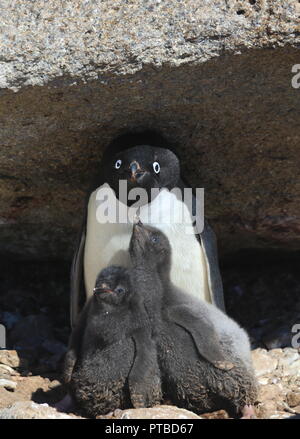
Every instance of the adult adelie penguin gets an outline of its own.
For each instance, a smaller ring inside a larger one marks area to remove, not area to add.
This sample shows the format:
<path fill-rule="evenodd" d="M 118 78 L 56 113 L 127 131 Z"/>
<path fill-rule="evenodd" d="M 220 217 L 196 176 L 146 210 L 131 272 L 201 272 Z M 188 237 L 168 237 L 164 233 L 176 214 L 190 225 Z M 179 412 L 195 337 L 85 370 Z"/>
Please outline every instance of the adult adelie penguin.
<path fill-rule="evenodd" d="M 223 289 L 219 269 L 215 234 L 205 220 L 204 230 L 199 233 L 186 233 L 186 228 L 194 226 L 193 215 L 197 224 L 201 223 L 201 213 L 196 207 L 196 199 L 194 195 L 192 206 L 186 204 L 171 190 L 177 187 L 181 189 L 188 187 L 182 180 L 180 174 L 180 164 L 178 159 L 161 136 L 152 132 L 122 135 L 110 144 L 104 154 L 97 177 L 90 191 L 84 215 L 84 219 L 79 242 L 74 256 L 71 273 L 71 321 L 74 326 L 80 308 L 86 299 L 91 296 L 97 275 L 102 269 L 110 265 L 131 266 L 128 250 L 132 229 L 132 222 L 106 222 L 106 218 L 99 218 L 99 191 L 109 187 L 116 193 L 118 208 L 129 208 L 120 203 L 119 180 L 126 180 L 128 193 L 131 189 L 145 188 L 150 200 L 151 188 L 161 189 L 158 195 L 147 204 L 141 205 L 138 215 L 144 224 L 152 224 L 165 233 L 171 243 L 173 258 L 171 273 L 172 282 L 180 288 L 224 310 Z M 179 222 L 175 217 L 171 223 L 170 218 L 174 213 L 180 215 Z"/>

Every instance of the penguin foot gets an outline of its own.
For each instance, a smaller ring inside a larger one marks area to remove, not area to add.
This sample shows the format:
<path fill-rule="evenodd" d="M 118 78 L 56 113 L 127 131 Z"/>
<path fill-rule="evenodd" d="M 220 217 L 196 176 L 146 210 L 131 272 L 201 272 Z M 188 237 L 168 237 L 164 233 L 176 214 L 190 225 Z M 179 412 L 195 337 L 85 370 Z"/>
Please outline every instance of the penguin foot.
<path fill-rule="evenodd" d="M 232 370 L 230 369 L 234 368 L 234 364 L 230 362 L 226 361 L 216 361 L 213 363 L 216 368 L 223 370 Z"/>
<path fill-rule="evenodd" d="M 245 405 L 242 409 L 242 415 L 241 419 L 257 419 L 254 409 L 252 405 Z"/>
<path fill-rule="evenodd" d="M 72 411 L 74 408 L 74 403 L 72 398 L 71 395 L 67 394 L 64 398 L 54 405 L 54 407 L 57 411 L 66 413 Z"/>

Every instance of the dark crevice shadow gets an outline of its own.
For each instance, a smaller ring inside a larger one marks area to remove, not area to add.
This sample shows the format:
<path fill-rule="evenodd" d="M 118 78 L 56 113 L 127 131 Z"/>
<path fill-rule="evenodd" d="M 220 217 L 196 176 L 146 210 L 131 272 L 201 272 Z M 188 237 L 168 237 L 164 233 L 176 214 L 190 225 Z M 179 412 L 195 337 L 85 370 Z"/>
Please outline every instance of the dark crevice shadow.
<path fill-rule="evenodd" d="M 283 252 L 243 251 L 222 263 L 222 272 L 227 313 L 241 324 L 257 342 L 259 346 L 269 348 L 276 347 L 286 347 L 291 346 L 293 324 L 300 323 L 300 291 L 299 252 L 289 253 Z"/>

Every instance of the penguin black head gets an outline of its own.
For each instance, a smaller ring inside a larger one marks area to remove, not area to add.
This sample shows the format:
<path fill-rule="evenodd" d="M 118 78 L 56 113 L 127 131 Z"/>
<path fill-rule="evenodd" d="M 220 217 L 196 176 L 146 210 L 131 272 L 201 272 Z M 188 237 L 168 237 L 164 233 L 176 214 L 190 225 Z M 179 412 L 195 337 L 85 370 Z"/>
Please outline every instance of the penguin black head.
<path fill-rule="evenodd" d="M 156 228 L 148 225 L 144 225 L 139 221 L 134 224 L 129 250 L 131 258 L 137 263 L 141 260 L 146 261 L 149 266 L 159 266 L 163 265 L 167 270 L 171 260 L 171 247 L 168 239 L 165 234 Z"/>
<path fill-rule="evenodd" d="M 128 300 L 130 295 L 129 273 L 127 269 L 123 267 L 115 266 L 111 266 L 104 269 L 98 274 L 94 290 L 93 289 L 94 299 L 99 303 L 106 303 L 114 305 L 117 305 Z"/>
<path fill-rule="evenodd" d="M 143 188 L 147 191 L 148 201 L 150 201 L 151 192 L 151 188 L 166 188 L 171 189 L 177 186 L 180 176 L 180 170 L 179 161 L 177 157 L 173 152 L 166 148 L 162 148 L 146 145 L 140 145 L 121 151 L 106 159 L 103 166 L 103 172 L 105 176 L 105 180 L 116 193 L 119 197 L 119 180 L 127 180 L 127 192 L 134 188 Z"/>

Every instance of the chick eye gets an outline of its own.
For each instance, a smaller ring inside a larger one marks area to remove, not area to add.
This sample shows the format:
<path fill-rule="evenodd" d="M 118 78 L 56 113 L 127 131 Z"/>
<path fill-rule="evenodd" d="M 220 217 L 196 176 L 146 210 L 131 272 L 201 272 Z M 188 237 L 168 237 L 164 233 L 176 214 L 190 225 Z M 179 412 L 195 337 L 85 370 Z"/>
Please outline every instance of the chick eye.
<path fill-rule="evenodd" d="M 120 294 L 125 293 L 125 289 L 122 287 L 118 287 L 116 290 L 117 293 Z"/>
<path fill-rule="evenodd" d="M 153 169 L 156 174 L 158 174 L 160 171 L 160 165 L 156 160 L 153 164 Z"/>
<path fill-rule="evenodd" d="M 122 161 L 123 160 L 118 159 L 115 163 L 115 168 L 118 169 L 121 167 Z"/>
<path fill-rule="evenodd" d="M 159 241 L 159 237 L 157 235 L 153 235 L 151 238 L 151 240 L 153 243 L 157 243 Z"/>

